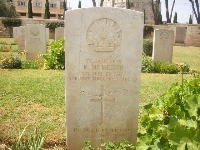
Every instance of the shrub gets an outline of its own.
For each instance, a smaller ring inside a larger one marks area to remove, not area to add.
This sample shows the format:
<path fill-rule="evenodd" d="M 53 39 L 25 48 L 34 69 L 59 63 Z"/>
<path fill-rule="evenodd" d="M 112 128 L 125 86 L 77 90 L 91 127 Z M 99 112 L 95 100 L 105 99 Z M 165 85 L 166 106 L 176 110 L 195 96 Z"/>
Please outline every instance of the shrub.
<path fill-rule="evenodd" d="M 148 39 L 144 39 L 143 42 L 143 52 L 148 56 L 152 56 L 153 46 L 153 41 Z"/>
<path fill-rule="evenodd" d="M 154 67 L 155 69 L 154 64 L 154 63 L 152 59 L 144 54 L 143 53 L 142 60 L 142 68 L 141 69 L 143 73 L 153 73 L 154 71 Z"/>
<path fill-rule="evenodd" d="M 151 57 L 147 56 L 143 53 L 142 62 L 142 66 L 141 71 L 144 73 L 158 73 L 173 74 L 177 74 L 179 72 L 183 72 L 180 70 L 180 66 L 176 64 L 167 62 L 165 61 L 153 61 Z M 189 66 L 187 64 L 183 63 L 184 65 L 184 71 L 183 71 L 184 73 L 189 72 Z"/>
<path fill-rule="evenodd" d="M 21 69 L 22 67 L 22 63 L 20 59 L 16 57 L 8 57 L 10 58 L 5 58 L 1 60 L 2 64 L 2 69 Z"/>
<path fill-rule="evenodd" d="M 22 25 L 21 24 L 21 20 L 16 18 L 4 18 L 6 19 L 2 19 L 2 23 L 3 23 L 5 27 L 14 27 Z"/>
<path fill-rule="evenodd" d="M 143 32 L 143 36 L 146 37 L 152 34 L 150 33 L 154 31 L 154 28 L 151 26 L 146 26 L 148 25 L 144 26 Z"/>
<path fill-rule="evenodd" d="M 177 65 L 172 63 L 169 63 L 165 61 L 154 61 L 154 65 L 155 69 L 154 68 L 155 73 L 160 73 L 173 74 L 177 74 L 179 71 L 179 69 Z"/>
<path fill-rule="evenodd" d="M 161 97 L 155 101 L 155 103 L 144 106 L 144 111 L 141 117 L 141 124 L 138 136 L 139 137 L 139 141 L 136 148 L 147 149 L 199 149 L 200 147 L 200 85 L 200 74 L 196 78 L 188 80 L 183 80 L 182 84 L 173 84 L 171 88 Z"/>
<path fill-rule="evenodd" d="M 49 28 L 51 30 L 55 30 L 55 28 L 62 27 L 64 27 L 64 22 L 49 22 L 46 24 L 46 28 Z"/>
<path fill-rule="evenodd" d="M 61 40 L 56 41 L 52 41 L 50 45 L 47 50 L 47 54 L 43 55 L 44 59 L 45 70 L 46 69 L 65 69 L 65 57 L 64 42 L 64 38 L 59 39 Z"/>

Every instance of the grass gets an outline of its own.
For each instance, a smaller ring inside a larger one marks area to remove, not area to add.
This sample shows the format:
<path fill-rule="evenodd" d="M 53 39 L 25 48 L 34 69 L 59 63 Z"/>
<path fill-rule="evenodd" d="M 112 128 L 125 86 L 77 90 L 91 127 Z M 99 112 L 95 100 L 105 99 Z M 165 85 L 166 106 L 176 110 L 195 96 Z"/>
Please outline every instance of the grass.
<path fill-rule="evenodd" d="M 185 47 L 175 46 L 174 49 L 173 57 L 173 61 L 174 63 L 178 63 L 185 62 L 189 64 L 190 68 L 195 70 L 200 71 L 200 47 Z"/>
<path fill-rule="evenodd" d="M 65 118 L 64 77 L 64 71 L 46 70 L 0 70 L 0 143 L 3 142 L 3 143 L 13 141 L 18 137 L 18 133 L 20 129 L 28 125 L 27 131 L 24 138 L 27 138 L 28 134 L 33 131 L 35 127 L 38 127 L 40 132 L 42 132 L 47 137 L 46 141 L 48 145 L 57 145 L 65 143 L 66 139 L 66 122 Z M 142 74 L 141 81 L 141 86 L 140 107 L 153 101 L 160 96 L 169 88 L 172 83 L 177 82 L 181 82 L 181 75 L 179 74 L 174 75 L 162 74 Z M 193 68 L 200 71 L 200 48 L 192 47 L 174 47 L 174 53 L 173 62 L 185 62 L 189 64 Z M 189 75 L 184 75 L 184 78 L 190 78 L 193 76 Z"/>
<path fill-rule="evenodd" d="M 65 117 L 65 111 L 64 88 L 64 71 L 30 70 L 1 70 L 0 73 L 0 123 L 0 142 L 11 141 L 15 140 L 18 135 L 19 128 L 23 128 L 28 125 L 27 133 L 31 132 L 36 127 L 47 136 L 47 143 L 57 142 L 57 144 L 64 143 L 66 138 Z M 181 82 L 180 75 L 152 74 L 142 74 L 141 89 L 141 101 L 140 106 L 142 106 L 150 102 L 151 102 L 159 96 L 163 94 L 166 89 L 170 87 L 171 83 L 178 81 Z M 191 77 L 190 75 L 186 75 L 187 78 Z M 24 136 L 27 137 L 28 135 Z"/>
<path fill-rule="evenodd" d="M 3 51 L 3 48 L 7 47 L 9 49 L 13 51 L 17 51 L 18 50 L 18 46 L 17 43 L 15 43 L 13 38 L 0 38 L 0 51 Z"/>
<path fill-rule="evenodd" d="M 16 139 L 16 137 L 20 128 L 24 128 L 25 126 L 30 125 L 27 130 L 28 132 L 33 130 L 37 126 L 47 137 L 48 142 L 51 142 L 52 140 L 56 140 L 60 142 L 65 141 L 65 112 L 64 89 L 64 71 L 55 71 L 33 70 L 1 70 L 0 73 L 0 111 L 0 140 L 8 141 Z"/>

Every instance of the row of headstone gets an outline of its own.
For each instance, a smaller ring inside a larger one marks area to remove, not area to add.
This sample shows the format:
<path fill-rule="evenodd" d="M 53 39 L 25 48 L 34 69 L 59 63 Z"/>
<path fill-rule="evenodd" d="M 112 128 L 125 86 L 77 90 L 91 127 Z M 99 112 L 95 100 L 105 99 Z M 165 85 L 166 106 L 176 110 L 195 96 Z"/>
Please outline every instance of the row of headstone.
<path fill-rule="evenodd" d="M 49 42 L 49 29 L 44 27 L 46 26 L 45 25 L 39 24 L 29 24 L 25 26 L 15 27 L 13 29 L 13 34 L 14 42 L 18 43 L 19 50 L 26 50 L 27 52 L 27 60 L 31 60 L 35 59 L 39 52 L 40 53 L 46 53 L 46 44 L 50 43 Z M 62 27 L 60 27 L 55 29 L 55 40 L 59 40 L 59 39 L 64 37 L 64 28 Z"/>
<path fill-rule="evenodd" d="M 39 24 L 27 24 L 29 25 L 17 27 L 13 28 L 13 35 L 14 41 L 18 43 L 18 46 L 19 50 L 25 50 L 27 51 L 26 58 L 28 60 L 35 60 L 37 55 L 40 53 L 44 54 L 46 53 L 46 49 L 47 41 L 49 33 L 49 29 L 47 29 L 46 30 L 45 25 Z"/>

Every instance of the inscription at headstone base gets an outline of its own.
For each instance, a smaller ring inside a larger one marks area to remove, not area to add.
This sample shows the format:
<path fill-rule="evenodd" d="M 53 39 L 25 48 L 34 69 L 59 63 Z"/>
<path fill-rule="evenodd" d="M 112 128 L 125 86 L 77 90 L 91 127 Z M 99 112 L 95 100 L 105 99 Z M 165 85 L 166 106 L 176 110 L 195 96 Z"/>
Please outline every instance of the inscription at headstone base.
<path fill-rule="evenodd" d="M 171 63 L 172 62 L 173 48 L 174 36 L 174 32 L 173 30 L 163 29 L 156 29 L 155 31 L 154 29 L 153 46 L 153 52 L 152 56 L 153 60 L 160 61 L 167 61 Z"/>
<path fill-rule="evenodd" d="M 65 12 L 65 55 L 66 77 L 66 102 L 67 136 L 67 145 L 70 150 L 78 150 L 82 149 L 84 145 L 84 141 L 91 141 L 92 146 L 96 148 L 100 146 L 102 142 L 119 141 L 125 140 L 136 143 L 137 137 L 139 102 L 140 82 L 143 34 L 143 15 L 142 13 L 130 10 L 115 8 L 88 8 L 86 9 L 79 9 Z"/>
<path fill-rule="evenodd" d="M 55 28 L 55 40 L 58 40 L 64 37 L 64 27 L 57 27 L 59 28 Z"/>
<path fill-rule="evenodd" d="M 44 54 L 46 53 L 46 30 L 45 25 L 39 24 L 29 24 L 26 26 L 25 43 L 25 48 L 27 52 L 27 60 L 35 60 L 37 56 L 39 53 Z"/>

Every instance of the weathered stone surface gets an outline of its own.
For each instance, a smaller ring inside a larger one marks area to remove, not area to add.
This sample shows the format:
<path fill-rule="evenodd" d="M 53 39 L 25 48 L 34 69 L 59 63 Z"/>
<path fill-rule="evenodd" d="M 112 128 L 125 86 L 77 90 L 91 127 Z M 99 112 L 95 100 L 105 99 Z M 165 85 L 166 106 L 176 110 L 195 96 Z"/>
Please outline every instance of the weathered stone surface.
<path fill-rule="evenodd" d="M 160 61 L 167 61 L 171 63 L 172 61 L 173 48 L 174 36 L 174 32 L 173 30 L 163 29 L 156 29 L 155 31 L 154 29 L 153 46 L 153 52 L 152 56 L 153 60 Z"/>
<path fill-rule="evenodd" d="M 40 53 L 45 54 L 46 52 L 46 30 L 45 25 L 39 24 L 30 24 L 26 26 L 25 43 L 25 48 L 27 52 L 27 60 L 35 60 L 37 55 Z"/>
<path fill-rule="evenodd" d="M 19 50 L 25 50 L 25 26 L 20 26 L 18 30 L 19 31 L 18 36 L 18 46 Z"/>
<path fill-rule="evenodd" d="M 64 27 L 57 27 L 59 28 L 55 28 L 55 40 L 58 40 L 64 37 Z"/>
<path fill-rule="evenodd" d="M 67 145 L 70 150 L 80 150 L 83 146 L 85 141 L 91 141 L 93 147 L 100 147 L 101 142 L 118 141 L 123 141 L 124 139 L 135 143 L 137 139 L 140 83 L 143 30 L 143 14 L 131 10 L 115 8 L 88 8 L 86 9 L 79 9 L 67 12 L 65 16 L 65 48 L 66 52 L 65 56 L 66 76 L 66 104 L 67 126 Z"/>
<path fill-rule="evenodd" d="M 49 42 L 49 28 L 46 28 L 46 41 L 48 45 Z"/>

